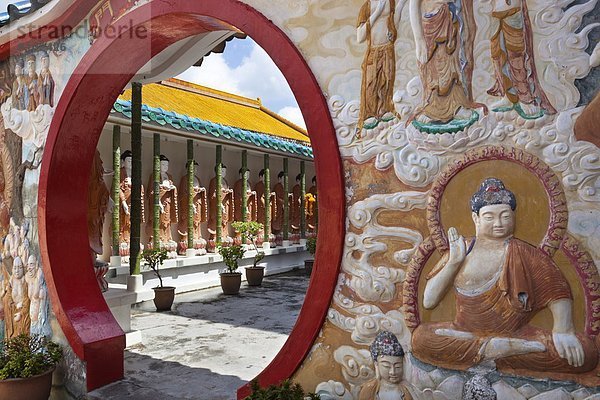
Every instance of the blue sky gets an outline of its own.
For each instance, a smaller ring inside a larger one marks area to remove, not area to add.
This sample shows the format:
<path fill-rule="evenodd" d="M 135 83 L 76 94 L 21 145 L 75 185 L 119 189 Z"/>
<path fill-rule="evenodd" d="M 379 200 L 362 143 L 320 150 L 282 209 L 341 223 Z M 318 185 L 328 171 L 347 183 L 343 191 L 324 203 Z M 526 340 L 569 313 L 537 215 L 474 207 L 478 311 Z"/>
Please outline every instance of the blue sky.
<path fill-rule="evenodd" d="M 178 78 L 221 90 L 252 98 L 260 98 L 263 104 L 268 108 L 300 126 L 305 127 L 301 113 L 293 94 L 282 74 L 265 51 L 249 38 L 244 39 L 234 39 L 228 43 L 223 54 L 212 54 L 205 58 L 201 67 L 192 67 L 177 77 Z"/>

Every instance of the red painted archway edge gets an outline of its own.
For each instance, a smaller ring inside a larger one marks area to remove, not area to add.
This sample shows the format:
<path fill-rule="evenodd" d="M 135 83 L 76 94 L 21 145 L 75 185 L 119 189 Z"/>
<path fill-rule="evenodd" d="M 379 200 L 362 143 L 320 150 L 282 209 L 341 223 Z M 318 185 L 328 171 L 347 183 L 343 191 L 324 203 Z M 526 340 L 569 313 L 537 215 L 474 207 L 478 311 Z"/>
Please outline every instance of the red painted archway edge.
<path fill-rule="evenodd" d="M 87 203 L 87 188 L 92 159 L 100 133 L 114 101 L 124 86 L 149 59 L 171 44 L 188 36 L 219 28 L 221 21 L 234 25 L 249 35 L 268 53 L 287 79 L 305 118 L 314 150 L 319 194 L 319 234 L 320 240 L 317 248 L 316 265 L 302 310 L 288 340 L 273 361 L 257 378 L 264 386 L 292 376 L 308 353 L 322 326 L 335 288 L 340 265 L 344 237 L 345 203 L 342 168 L 335 132 L 325 99 L 315 78 L 302 56 L 286 35 L 264 16 L 249 6 L 234 0 L 172 0 L 151 2 L 134 10 L 116 24 L 131 27 L 143 25 L 150 29 L 150 37 L 142 38 L 125 34 L 118 38 L 100 37 L 85 55 L 68 82 L 58 103 L 48 136 L 42 167 L 39 192 L 40 247 L 54 312 L 72 348 L 87 365 L 87 388 L 91 390 L 123 377 L 124 334 L 113 317 L 97 286 L 89 257 L 86 215 Z M 245 385 L 237 393 L 241 399 L 250 391 Z"/>

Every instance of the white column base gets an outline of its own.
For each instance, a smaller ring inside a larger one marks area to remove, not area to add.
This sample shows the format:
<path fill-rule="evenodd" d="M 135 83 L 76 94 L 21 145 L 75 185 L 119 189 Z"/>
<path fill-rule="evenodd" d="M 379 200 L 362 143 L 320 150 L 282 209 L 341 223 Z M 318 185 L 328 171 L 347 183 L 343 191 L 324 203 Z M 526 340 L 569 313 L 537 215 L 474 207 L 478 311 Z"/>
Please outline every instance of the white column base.
<path fill-rule="evenodd" d="M 305 246 L 306 246 L 307 240 L 308 239 L 300 239 L 300 245 Z"/>
<path fill-rule="evenodd" d="M 267 250 L 271 248 L 270 243 L 271 242 L 266 241 L 268 242 L 263 242 L 262 246 L 263 250 Z"/>
<path fill-rule="evenodd" d="M 131 275 L 127 277 L 127 290 L 131 292 L 139 292 L 143 290 L 143 277 L 140 273 L 140 275 Z"/>
<path fill-rule="evenodd" d="M 291 245 L 291 241 L 289 240 L 283 240 L 283 244 L 282 242 L 283 247 L 289 247 Z"/>
<path fill-rule="evenodd" d="M 188 249 L 190 248 L 186 249 L 186 251 L 185 256 L 188 257 L 192 257 L 196 255 L 196 250 L 194 249 Z"/>
<path fill-rule="evenodd" d="M 120 256 L 111 256 L 109 261 L 109 265 L 112 266 L 117 267 L 121 266 L 122 261 L 122 257 Z"/>

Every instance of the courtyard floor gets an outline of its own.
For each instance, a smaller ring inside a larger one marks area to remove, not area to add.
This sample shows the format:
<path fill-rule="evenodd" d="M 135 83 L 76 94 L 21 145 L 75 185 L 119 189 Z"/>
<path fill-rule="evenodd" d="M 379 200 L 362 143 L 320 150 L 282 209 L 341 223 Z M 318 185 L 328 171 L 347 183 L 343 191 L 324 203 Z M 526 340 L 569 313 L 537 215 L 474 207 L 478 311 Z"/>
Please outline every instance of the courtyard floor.
<path fill-rule="evenodd" d="M 284 344 L 296 320 L 304 300 L 309 279 L 302 270 L 280 275 L 265 277 L 262 287 L 249 287 L 243 282 L 239 297 L 222 295 L 220 288 L 213 288 L 176 296 L 172 311 L 157 313 L 152 302 L 132 310 L 132 329 L 142 331 L 142 343 L 126 349 L 125 362 L 125 379 L 89 393 L 89 398 L 93 400 L 176 400 L 183 399 L 206 400 L 223 400 L 236 399 L 236 392 L 238 388 L 253 378 L 267 366 Z"/>

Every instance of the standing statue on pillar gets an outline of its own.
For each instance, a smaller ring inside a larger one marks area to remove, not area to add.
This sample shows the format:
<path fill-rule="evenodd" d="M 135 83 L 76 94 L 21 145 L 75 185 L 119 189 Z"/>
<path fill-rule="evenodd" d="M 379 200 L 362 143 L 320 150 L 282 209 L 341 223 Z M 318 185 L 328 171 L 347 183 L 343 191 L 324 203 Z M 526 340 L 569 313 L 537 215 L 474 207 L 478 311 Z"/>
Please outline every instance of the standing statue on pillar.
<path fill-rule="evenodd" d="M 102 240 L 103 226 L 106 215 L 112 207 L 109 191 L 104 181 L 104 177 L 105 173 L 99 151 L 96 150 L 92 166 L 89 183 L 88 196 L 88 209 L 87 216 L 89 240 L 91 256 L 99 286 L 103 292 L 108 290 L 108 284 L 105 279 L 104 276 L 108 270 L 108 263 L 97 260 L 97 256 L 103 254 L 103 245 Z"/>
<path fill-rule="evenodd" d="M 25 76 L 26 90 L 25 102 L 27 111 L 35 111 L 39 102 L 39 94 L 38 83 L 39 79 L 38 75 L 36 71 L 36 56 L 33 54 L 31 54 L 26 57 L 26 63 L 27 75 Z"/>
<path fill-rule="evenodd" d="M 396 60 L 394 47 L 397 36 L 397 28 L 400 18 L 400 12 L 406 0 L 400 0 L 396 6 L 396 0 L 366 0 L 360 10 L 357 22 L 357 41 L 360 43 L 367 42 L 367 49 L 362 65 L 361 100 L 360 104 L 358 129 L 359 131 L 364 127 L 368 129 L 373 128 L 381 121 L 389 121 L 398 116 L 394 106 L 393 99 L 394 84 L 396 72 Z"/>
<path fill-rule="evenodd" d="M 264 178 L 265 170 L 261 169 L 259 172 L 259 181 L 255 184 L 254 188 L 257 198 L 257 221 L 264 225 L 265 223 L 265 189 Z M 271 220 L 273 220 L 275 207 L 275 195 L 272 191 L 269 195 L 270 208 L 271 212 Z M 264 240 L 264 231 L 260 231 L 257 240 L 257 244 L 262 244 Z M 275 239 L 273 236 L 273 240 Z"/>
<path fill-rule="evenodd" d="M 173 240 L 171 230 L 171 223 L 178 223 L 177 194 L 177 190 L 172 177 L 168 172 L 169 166 L 169 160 L 165 155 L 160 155 L 160 173 L 159 196 L 159 238 L 160 248 L 168 251 L 170 257 L 176 257 L 177 243 Z M 153 208 L 154 194 L 154 184 L 153 176 L 151 176 L 149 182 L 150 191 L 149 202 L 150 207 Z M 153 225 L 153 214 L 151 212 L 148 225 L 151 229 Z"/>
<path fill-rule="evenodd" d="M 290 194 L 291 201 L 290 202 L 290 220 L 291 234 L 290 238 L 293 243 L 300 243 L 301 213 L 301 207 L 302 203 L 301 188 L 300 184 L 302 175 L 298 174 L 296 177 L 296 184 L 294 185 Z"/>
<path fill-rule="evenodd" d="M 132 152 L 128 150 L 121 155 L 121 164 L 119 194 L 119 211 L 120 224 L 119 247 L 119 256 L 124 257 L 129 256 L 130 252 L 131 218 L 130 212 L 131 208 L 132 180 Z M 142 185 L 141 192 L 141 222 L 145 224 L 144 203 L 144 188 Z"/>
<path fill-rule="evenodd" d="M 228 229 L 230 221 L 234 219 L 234 200 L 233 189 L 230 189 L 229 185 L 226 179 L 227 169 L 225 165 L 222 165 L 221 172 L 221 204 L 217 206 L 217 176 L 213 177 L 210 182 L 208 199 L 209 205 L 208 228 L 210 236 L 208 248 L 208 252 L 214 252 L 216 247 L 217 216 L 218 208 L 221 213 L 221 241 L 222 245 L 227 246 L 233 243 L 233 239 L 229 235 Z M 216 174 L 216 166 L 215 171 Z"/>
<path fill-rule="evenodd" d="M 50 70 L 49 67 L 50 66 L 49 55 L 46 51 L 42 51 L 41 60 L 42 67 L 39 76 L 38 86 L 39 94 L 39 104 L 46 104 L 53 108 L 54 105 L 54 95 L 55 83 Z"/>
<path fill-rule="evenodd" d="M 194 178 L 192 198 L 193 216 L 193 249 L 194 255 L 202 255 L 206 254 L 206 249 L 207 241 L 202 237 L 201 228 L 201 223 L 207 221 L 207 199 L 206 188 L 201 186 L 200 180 L 198 176 L 194 174 Z M 181 178 L 179 189 L 179 207 L 180 211 L 179 232 L 182 238 L 180 244 L 180 254 L 186 254 L 188 242 L 187 239 L 188 232 L 189 208 L 189 173 Z M 195 174 L 198 163 L 193 161 Z M 186 163 L 186 170 L 190 165 Z"/>
<path fill-rule="evenodd" d="M 312 185 L 308 191 L 306 197 L 305 207 L 307 226 L 309 232 L 309 236 L 316 237 L 317 225 L 317 211 L 318 213 L 317 204 L 317 187 L 316 176 L 313 176 L 312 181 Z"/>
<path fill-rule="evenodd" d="M 234 185 L 235 215 L 235 221 L 242 221 L 242 194 L 243 178 L 244 172 L 240 167 L 239 174 L 240 179 L 237 180 Z M 247 198 L 247 208 L 246 213 L 247 217 L 247 221 L 257 221 L 257 196 L 255 191 L 251 190 L 249 181 L 247 181 L 247 190 L 246 194 Z M 250 170 L 246 170 L 246 174 L 250 174 Z"/>
<path fill-rule="evenodd" d="M 492 21 L 494 28 L 494 33 L 491 39 L 491 54 L 495 75 L 495 82 L 493 87 L 488 90 L 488 94 L 501 98 L 491 106 L 494 112 L 507 112 L 514 109 L 521 116 L 528 119 L 540 118 L 545 114 L 556 114 L 556 110 L 549 101 L 538 79 L 534 56 L 533 32 L 527 6 L 527 0 L 510 1 L 492 1 Z"/>
<path fill-rule="evenodd" d="M 15 80 L 14 78 L 12 89 L 12 108 L 16 110 L 25 110 L 26 108 L 25 98 L 26 92 L 26 83 L 24 73 L 25 65 L 23 59 L 18 59 L 15 63 L 14 72 Z"/>
<path fill-rule="evenodd" d="M 284 198 L 285 193 L 283 185 L 284 172 L 280 171 L 277 177 L 277 183 L 273 186 L 272 193 L 275 194 L 273 218 L 271 223 L 272 231 L 276 238 L 277 245 L 282 245 L 283 237 L 282 231 L 284 226 L 284 202 L 287 200 Z"/>

